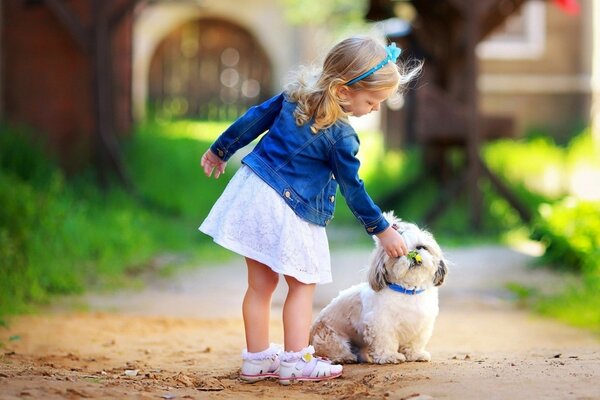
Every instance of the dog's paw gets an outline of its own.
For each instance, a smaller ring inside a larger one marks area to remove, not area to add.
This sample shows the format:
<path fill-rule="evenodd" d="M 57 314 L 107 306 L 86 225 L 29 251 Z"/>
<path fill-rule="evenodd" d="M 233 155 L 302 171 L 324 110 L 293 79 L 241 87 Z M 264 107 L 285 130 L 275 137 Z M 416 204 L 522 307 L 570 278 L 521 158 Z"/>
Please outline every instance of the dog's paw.
<path fill-rule="evenodd" d="M 428 352 L 424 350 L 420 351 L 405 351 L 405 356 L 407 361 L 427 362 L 431 361 L 431 354 Z"/>
<path fill-rule="evenodd" d="M 375 354 L 371 355 L 371 359 L 372 359 L 374 363 L 381 364 L 395 364 L 402 363 L 406 361 L 405 355 L 401 353 L 395 352 L 396 353 L 391 353 Z"/>
<path fill-rule="evenodd" d="M 340 356 L 341 355 L 331 356 L 327 356 L 328 359 L 332 362 L 336 364 L 351 364 L 358 363 L 359 361 L 356 355 L 352 354 L 348 355 L 346 355 Z"/>

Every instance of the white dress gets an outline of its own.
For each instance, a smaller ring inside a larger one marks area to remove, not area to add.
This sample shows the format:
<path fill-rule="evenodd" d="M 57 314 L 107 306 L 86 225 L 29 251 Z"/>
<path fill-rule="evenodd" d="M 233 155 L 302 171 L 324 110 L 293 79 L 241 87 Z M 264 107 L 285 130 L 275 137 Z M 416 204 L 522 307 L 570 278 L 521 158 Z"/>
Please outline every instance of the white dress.
<path fill-rule="evenodd" d="M 212 237 L 216 243 L 243 256 L 253 259 L 267 265 L 275 272 L 293 277 L 304 283 L 328 283 L 332 281 L 329 250 L 325 228 L 308 222 L 297 216 L 276 191 L 255 174 L 249 167 L 243 165 L 231 180 L 199 228 L 203 232 Z"/>

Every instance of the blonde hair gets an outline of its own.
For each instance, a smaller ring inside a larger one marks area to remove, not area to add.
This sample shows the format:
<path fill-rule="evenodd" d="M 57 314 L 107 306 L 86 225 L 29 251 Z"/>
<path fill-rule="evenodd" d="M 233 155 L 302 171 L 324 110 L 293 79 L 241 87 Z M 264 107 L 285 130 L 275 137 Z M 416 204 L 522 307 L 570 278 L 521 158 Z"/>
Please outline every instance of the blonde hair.
<path fill-rule="evenodd" d="M 388 55 L 385 46 L 378 41 L 370 37 L 351 37 L 341 41 L 327 53 L 321 70 L 300 69 L 286 86 L 285 91 L 290 100 L 298 103 L 294 112 L 296 124 L 301 126 L 312 120 L 311 130 L 315 133 L 320 130 L 330 127 L 340 119 L 348 118 L 348 113 L 342 108 L 348 104 L 339 96 L 339 88 L 358 76 L 379 64 Z M 421 71 L 421 63 L 409 70 L 404 66 L 390 62 L 376 72 L 349 86 L 353 90 L 365 90 L 374 91 L 390 89 L 398 90 L 415 77 Z"/>

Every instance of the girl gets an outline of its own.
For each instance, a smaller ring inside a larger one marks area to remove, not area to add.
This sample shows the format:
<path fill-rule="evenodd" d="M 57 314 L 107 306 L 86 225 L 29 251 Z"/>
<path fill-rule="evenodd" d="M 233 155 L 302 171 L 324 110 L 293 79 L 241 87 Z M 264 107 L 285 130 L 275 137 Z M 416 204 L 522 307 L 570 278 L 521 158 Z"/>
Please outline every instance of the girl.
<path fill-rule="evenodd" d="M 267 131 L 251 153 L 242 160 L 243 165 L 235 175 L 200 227 L 201 231 L 213 237 L 215 242 L 246 257 L 248 288 L 243 301 L 243 315 L 247 348 L 242 354 L 241 379 L 252 382 L 276 376 L 282 385 L 297 380 L 324 380 L 341 376 L 342 368 L 314 355 L 314 349 L 309 344 L 309 331 L 312 319 L 312 303 L 315 284 L 331 282 L 330 260 L 325 226 L 332 220 L 338 184 L 351 210 L 370 236 L 375 234 L 390 257 L 399 257 L 407 254 L 406 246 L 400 234 L 392 228 L 366 192 L 358 173 L 360 164 L 356 156 L 359 149 L 359 138 L 348 122 L 348 116 L 362 116 L 380 109 L 380 104 L 418 73 L 419 67 L 405 73 L 395 64 L 400 51 L 394 44 L 386 47 L 369 37 L 354 37 L 343 40 L 333 47 L 327 55 L 322 68 L 311 81 L 301 74 L 282 93 L 259 105 L 251 108 L 222 134 L 202 156 L 201 164 L 207 176 L 220 177 L 233 153 Z M 288 293 L 283 307 L 284 351 L 268 343 L 271 299 L 279 278 L 281 273 L 288 285 Z"/>

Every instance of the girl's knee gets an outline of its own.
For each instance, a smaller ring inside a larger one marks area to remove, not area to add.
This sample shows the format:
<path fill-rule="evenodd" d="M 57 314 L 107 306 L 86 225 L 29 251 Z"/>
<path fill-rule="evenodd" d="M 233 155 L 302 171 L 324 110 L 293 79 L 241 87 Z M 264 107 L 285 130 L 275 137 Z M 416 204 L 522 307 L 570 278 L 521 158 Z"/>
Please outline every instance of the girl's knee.
<path fill-rule="evenodd" d="M 278 282 L 278 276 L 276 275 L 274 276 L 270 276 L 268 277 L 264 276 L 258 279 L 249 279 L 249 287 L 254 290 L 260 293 L 267 294 L 272 294 L 275 290 L 277 286 Z"/>
<path fill-rule="evenodd" d="M 291 276 L 285 275 L 285 279 L 288 285 L 290 291 L 314 291 L 316 284 L 310 284 L 304 283 Z"/>
<path fill-rule="evenodd" d="M 248 284 L 250 288 L 263 293 L 271 293 L 275 291 L 279 280 L 279 275 L 267 266 L 252 260 L 248 264 Z"/>
<path fill-rule="evenodd" d="M 255 283 L 254 287 L 264 291 L 265 292 L 269 293 L 273 293 L 275 290 L 278 284 L 279 278 L 277 274 L 275 274 L 267 277 L 263 277 L 259 282 L 255 282 Z"/>

